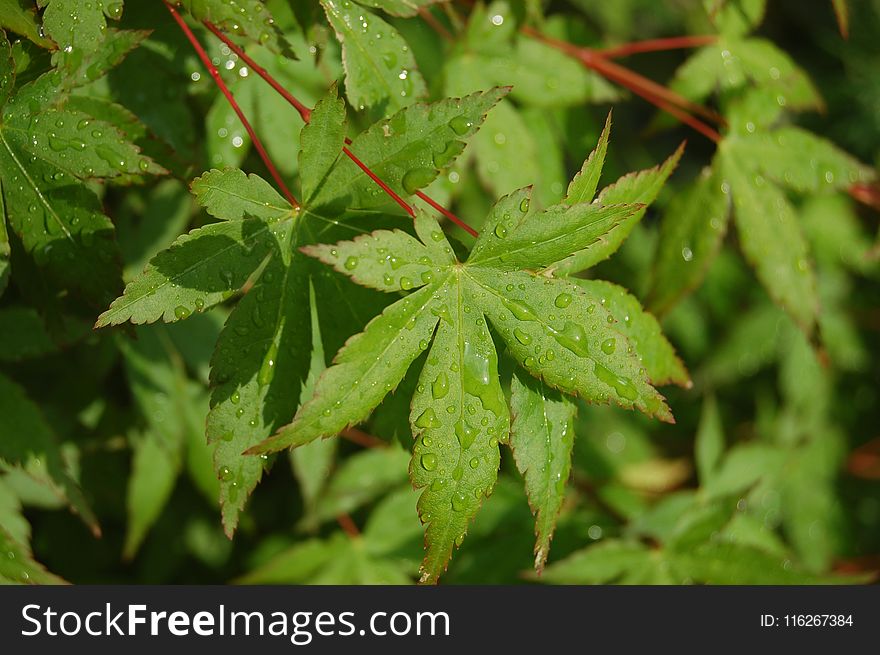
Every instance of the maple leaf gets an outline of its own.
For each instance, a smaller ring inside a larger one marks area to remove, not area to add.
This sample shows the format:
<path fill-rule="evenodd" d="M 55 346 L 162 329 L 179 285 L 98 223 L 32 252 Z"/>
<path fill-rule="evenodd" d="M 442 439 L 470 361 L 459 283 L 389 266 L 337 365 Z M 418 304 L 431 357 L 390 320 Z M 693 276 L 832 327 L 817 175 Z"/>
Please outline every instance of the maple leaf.
<path fill-rule="evenodd" d="M 120 279 L 118 250 L 115 242 L 113 224 L 103 213 L 98 197 L 81 180 L 110 179 L 165 173 L 163 168 L 141 153 L 118 128 L 83 111 L 63 105 L 70 91 L 103 75 L 144 38 L 145 32 L 113 32 L 106 37 L 109 46 L 93 54 L 77 53 L 63 58 L 57 68 L 14 90 L 15 66 L 5 33 L 0 36 L 0 103 L 0 168 L 5 218 L 40 271 L 61 288 L 79 291 L 86 300 L 94 304 L 103 304 L 116 294 Z"/>
<path fill-rule="evenodd" d="M 624 306 L 630 299 L 612 287 L 538 273 L 593 245 L 645 208 L 642 204 L 562 203 L 531 213 L 529 187 L 503 197 L 494 205 L 468 258 L 462 263 L 433 219 L 419 211 L 415 221 L 416 238 L 400 230 L 380 230 L 332 245 L 313 245 L 302 249 L 360 284 L 386 292 L 412 291 L 371 321 L 363 332 L 351 338 L 318 380 L 312 398 L 301 407 L 291 423 L 247 453 L 266 454 L 334 435 L 367 418 L 422 353 L 428 351 L 411 404 L 410 419 L 415 444 L 409 470 L 414 486 L 422 491 L 417 508 L 426 529 L 426 554 L 422 567 L 422 582 L 435 582 L 445 569 L 455 547 L 461 545 L 469 523 L 494 487 L 500 460 L 499 443 L 507 443 L 511 433 L 511 413 L 498 376 L 498 354 L 489 325 L 493 327 L 520 368 L 551 389 L 595 403 L 611 403 L 671 422 L 672 416 L 661 395 L 653 387 L 640 353 L 659 338 L 659 329 L 640 343 L 646 325 L 640 317 L 631 339 L 625 332 L 636 322 Z M 525 439 L 546 439 L 531 422 L 530 400 L 517 390 L 514 410 Z M 539 560 L 543 561 L 551 528 L 539 528 Z M 541 522 L 555 524 L 559 491 Z M 548 452 L 532 455 L 523 448 L 520 460 L 549 461 Z M 527 482 L 535 499 L 542 482 Z M 563 468 L 568 466 L 569 454 L 558 458 Z M 561 407 L 562 415 L 573 416 L 571 408 Z M 570 443 L 553 446 L 570 452 Z M 618 295 L 609 304 L 609 291 Z"/>
<path fill-rule="evenodd" d="M 263 179 L 236 169 L 212 170 L 192 182 L 192 193 L 209 214 L 221 220 L 184 234 L 169 249 L 158 254 L 99 318 L 97 327 L 127 322 L 179 321 L 230 298 L 248 282 L 253 285 L 236 306 L 219 337 L 211 368 L 212 395 L 207 427 L 208 441 L 213 444 L 225 527 L 231 535 L 248 496 L 259 481 L 268 460 L 240 457 L 244 450 L 263 440 L 291 419 L 311 364 L 311 321 L 302 308 L 309 305 L 310 284 L 321 297 L 344 293 L 345 302 L 321 306 L 320 318 L 325 348 L 336 350 L 353 327 L 363 326 L 374 306 L 372 298 L 339 289 L 340 278 L 303 255 L 298 248 L 325 240 L 364 232 L 358 222 L 400 225 L 404 218 L 379 212 L 388 201 L 376 195 L 374 181 L 342 154 L 346 129 L 345 108 L 334 87 L 313 111 L 311 122 L 302 129 L 300 159 L 302 207 L 293 207 Z M 498 89 L 462 98 L 409 107 L 356 137 L 349 148 L 396 192 L 407 196 L 432 181 L 438 173 L 433 154 L 446 150 L 452 159 L 464 149 L 464 140 L 475 133 L 486 113 L 506 91 Z"/>
<path fill-rule="evenodd" d="M 220 28 L 247 38 L 289 58 L 296 58 L 294 53 L 284 34 L 275 23 L 270 11 L 262 0 L 178 0 L 180 4 L 198 20 L 210 22 Z"/>

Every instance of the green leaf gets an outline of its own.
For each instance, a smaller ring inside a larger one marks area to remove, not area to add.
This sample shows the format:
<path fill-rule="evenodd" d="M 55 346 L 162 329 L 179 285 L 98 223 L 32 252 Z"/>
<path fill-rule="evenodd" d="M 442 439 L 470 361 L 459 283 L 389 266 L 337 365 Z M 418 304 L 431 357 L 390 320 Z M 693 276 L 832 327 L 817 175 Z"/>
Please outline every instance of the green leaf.
<path fill-rule="evenodd" d="M 123 13 L 123 0 L 112 0 L 106 3 L 99 3 L 88 0 L 38 0 L 38 6 L 45 9 L 42 16 L 45 32 L 62 50 L 68 52 L 81 50 L 87 52 L 97 50 L 102 44 L 107 27 L 105 16 L 118 21 Z"/>
<path fill-rule="evenodd" d="M 545 568 L 539 579 L 541 582 L 553 584 L 599 584 L 615 582 L 636 570 L 652 566 L 651 554 L 647 547 L 640 543 L 616 540 L 608 540 L 576 552 L 564 559 Z"/>
<path fill-rule="evenodd" d="M 482 124 L 487 113 L 509 90 L 498 88 L 460 98 L 449 98 L 429 105 L 419 104 L 403 109 L 389 119 L 379 121 L 355 138 L 349 148 L 358 158 L 392 189 L 400 195 L 407 196 L 430 184 L 439 174 L 440 170 L 450 166 L 464 149 L 466 140 L 475 134 Z M 325 181 L 309 203 L 313 211 L 328 206 L 332 208 L 363 209 L 376 208 L 388 204 L 389 200 L 363 170 L 347 157 L 340 157 L 328 175 Z"/>
<path fill-rule="evenodd" d="M 261 478 L 268 459 L 256 457 L 241 457 L 242 452 L 260 442 L 289 421 L 293 415 L 309 365 L 311 338 L 309 317 L 301 311 L 309 302 L 309 284 L 303 255 L 291 249 L 297 227 L 288 221 L 276 237 L 275 252 L 259 279 L 234 309 L 221 332 L 211 364 L 212 397 L 207 426 L 208 441 L 214 446 L 214 462 L 221 489 L 221 505 L 226 533 L 231 535 L 249 495 Z"/>
<path fill-rule="evenodd" d="M 728 194 L 724 193 L 718 176 L 712 169 L 706 168 L 694 185 L 681 192 L 672 199 L 663 216 L 648 303 L 651 310 L 659 314 L 665 314 L 681 298 L 700 284 L 719 249 L 727 229 L 731 204 Z"/>
<path fill-rule="evenodd" d="M 297 479 L 303 499 L 304 511 L 307 517 L 304 521 L 306 529 L 312 530 L 317 527 L 311 519 L 315 514 L 315 507 L 322 491 L 326 485 L 336 458 L 338 440 L 318 440 L 288 452 L 294 475 Z M 326 369 L 325 356 L 314 288 L 310 292 L 310 306 L 312 342 L 311 359 L 306 380 L 303 384 L 300 395 L 300 406 L 312 397 L 319 377 Z"/>
<path fill-rule="evenodd" d="M 487 318 L 506 343 L 512 358 L 546 386 L 599 403 L 613 403 L 671 421 L 670 411 L 648 380 L 644 355 L 656 377 L 685 383 L 687 376 L 653 319 L 642 311 L 637 301 L 615 287 L 558 279 L 521 269 L 544 267 L 590 244 L 622 218 L 640 210 L 642 205 L 561 204 L 539 213 L 529 213 L 529 189 L 521 189 L 495 204 L 467 263 L 459 263 L 443 233 L 422 212 L 416 215 L 415 228 L 419 241 L 401 231 L 381 230 L 350 241 L 302 248 L 304 252 L 331 264 L 340 272 L 369 287 L 404 291 L 422 286 L 389 307 L 340 350 L 331 366 L 319 378 L 312 398 L 298 410 L 292 422 L 270 438 L 249 449 L 246 454 L 266 454 L 333 436 L 365 419 L 398 384 L 421 353 L 430 348 L 411 401 L 410 422 L 415 442 L 410 472 L 414 487 L 423 490 L 417 507 L 426 529 L 426 555 L 421 567 L 421 582 L 437 582 L 485 497 L 495 485 L 499 460 L 498 444 L 509 440 L 509 414 L 498 376 L 498 357 L 487 323 Z M 545 556 L 562 491 L 556 488 L 554 497 L 539 501 L 538 565 Z M 613 327 L 620 320 L 634 341 Z M 421 274 L 415 282 L 400 273 Z M 556 464 L 565 468 L 566 457 Z"/>
<path fill-rule="evenodd" d="M 380 9 L 392 15 L 406 17 L 410 17 L 416 15 L 420 9 L 427 6 L 446 1 L 444 0 L 356 0 L 359 4 L 373 8 Z"/>
<path fill-rule="evenodd" d="M 181 469 L 186 447 L 192 433 L 203 439 L 203 407 L 197 396 L 201 390 L 187 378 L 180 355 L 169 338 L 165 328 L 160 326 L 152 329 L 141 328 L 137 332 L 137 340 L 120 343 L 131 392 L 148 429 L 133 438 L 132 472 L 128 482 L 127 500 L 129 521 L 123 553 L 126 558 L 133 558 L 147 533 L 168 502 Z"/>
<path fill-rule="evenodd" d="M 700 103 L 716 90 L 723 92 L 740 89 L 746 86 L 755 88 L 779 109 L 785 107 L 792 110 L 821 109 L 823 105 L 820 95 L 806 73 L 789 56 L 770 41 L 753 37 L 746 38 L 731 35 L 720 37 L 716 43 L 699 49 L 678 69 L 669 85 L 670 89 Z"/>
<path fill-rule="evenodd" d="M 100 527 L 80 488 L 72 476 L 51 428 L 37 405 L 27 397 L 23 389 L 4 375 L 0 375 L 0 464 L 21 469 L 34 479 L 49 486 L 52 491 L 69 503 L 73 511 L 77 513 L 96 535 L 100 535 Z"/>
<path fill-rule="evenodd" d="M 53 45 L 51 41 L 40 35 L 40 24 L 37 19 L 37 12 L 32 2 L 25 0 L 0 0 L 0 28 L 7 29 L 22 35 L 41 47 L 48 48 Z"/>
<path fill-rule="evenodd" d="M 269 10 L 262 0 L 178 0 L 198 20 L 211 22 L 222 30 L 232 32 L 237 35 L 244 36 L 255 42 L 265 46 L 275 52 L 295 59 L 294 54 L 282 31 L 275 22 Z"/>
<path fill-rule="evenodd" d="M 344 101 L 338 98 L 335 84 L 327 96 L 321 99 L 312 111 L 310 117 L 310 122 L 304 126 L 301 133 L 300 174 L 303 202 L 309 205 L 334 164 L 341 154 L 345 144 L 346 124 L 346 113 Z"/>
<path fill-rule="evenodd" d="M 724 449 L 724 432 L 718 405 L 714 396 L 708 396 L 703 403 L 703 407 L 695 442 L 695 454 L 696 466 L 700 482 L 704 486 L 711 483 L 715 477 L 715 473 L 720 463 Z"/>
<path fill-rule="evenodd" d="M 303 247 L 303 252 L 332 266 L 339 272 L 350 275 L 353 280 L 359 284 L 387 292 L 394 292 L 416 288 L 432 282 L 435 278 L 434 265 L 430 250 L 414 237 L 400 230 L 386 231 L 361 236 L 351 241 L 339 243 L 333 246 L 319 245 Z"/>
<path fill-rule="evenodd" d="M 574 439 L 574 420 L 578 408 L 573 402 L 547 387 L 541 382 L 516 373 L 511 382 L 511 418 L 510 441 L 518 469 L 523 476 L 530 505 L 536 517 L 535 569 L 540 573 L 544 568 L 557 520 L 564 498 L 565 487 L 571 470 L 571 455 Z"/>
<path fill-rule="evenodd" d="M 616 226 L 642 209 L 639 204 L 622 204 L 603 206 L 598 204 L 556 205 L 540 212 L 530 214 L 530 189 L 525 188 L 504 197 L 494 206 L 468 260 L 468 264 L 506 270 L 547 268 L 603 238 Z"/>
<path fill-rule="evenodd" d="M 723 34 L 740 35 L 745 34 L 757 27 L 763 20 L 766 8 L 766 0 L 703 0 L 703 4 L 711 20 Z"/>
<path fill-rule="evenodd" d="M 53 70 L 19 89 L 4 109 L 0 137 L 0 172 L 3 178 L 4 203 L 9 224 L 20 238 L 26 251 L 58 290 L 78 291 L 90 304 L 103 305 L 118 293 L 119 279 L 118 251 L 114 240 L 112 223 L 102 212 L 101 204 L 93 191 L 77 182 L 76 178 L 129 176 L 146 172 L 159 173 L 165 171 L 144 156 L 113 127 L 77 111 L 52 109 L 72 86 L 84 83 L 80 78 L 67 82 L 59 71 Z M 127 47 L 143 38 L 143 33 L 122 33 L 121 50 L 111 49 L 115 54 L 97 58 L 101 63 L 94 73 L 97 78 L 124 56 Z M 13 72 L 4 70 L 3 75 L 8 81 Z M 3 50 L 9 48 L 4 36 Z M 45 12 L 58 5 L 54 2 Z"/>
<path fill-rule="evenodd" d="M 312 398 L 300 408 L 293 423 L 285 427 L 276 435 L 250 450 L 251 454 L 267 453 L 310 442 L 318 438 L 334 436 L 344 429 L 362 421 L 401 380 L 409 366 L 426 347 L 439 317 L 430 311 L 437 304 L 434 295 L 445 278 L 396 302 L 369 323 L 362 333 L 353 337 L 337 355 L 332 366 L 321 375 Z"/>
<path fill-rule="evenodd" d="M 129 321 L 135 324 L 150 323 L 160 319 L 166 322 L 178 321 L 227 299 L 245 283 L 252 273 L 271 251 L 274 240 L 270 226 L 258 218 L 214 223 L 180 236 L 170 247 L 153 258 L 143 272 L 126 286 L 125 290 L 98 319 L 96 327 L 114 325 Z"/>
<path fill-rule="evenodd" d="M 378 17 L 346 0 L 320 0 L 328 20 L 342 46 L 346 91 L 350 104 L 357 109 L 368 107 L 382 106 L 384 114 L 389 115 L 426 95 L 426 86 L 411 50 L 396 29 Z"/>
<path fill-rule="evenodd" d="M 491 86 L 513 86 L 512 96 L 522 105 L 549 108 L 579 105 L 587 101 L 600 102 L 614 100 L 619 96 L 611 84 L 559 50 L 537 39 L 518 33 L 516 29 L 518 18 L 515 3 L 495 2 L 488 6 L 476 5 L 469 17 L 465 38 L 454 51 L 454 55 L 445 62 L 446 83 L 445 90 L 448 95 L 460 95 Z M 502 191 L 508 191 L 524 183 L 517 183 Z"/>
<path fill-rule="evenodd" d="M 37 312 L 29 307 L 13 307 L 0 308 L 0 334 L 4 335 L 0 348 L 0 361 L 17 361 L 37 357 L 56 351 L 58 348 Z"/>
<path fill-rule="evenodd" d="M 5 527 L 0 527 L 0 584 L 46 584 L 51 585 L 66 584 L 63 579 L 49 572 L 40 564 L 34 558 L 28 547 L 13 538 Z"/>
<path fill-rule="evenodd" d="M 483 127 L 474 139 L 473 148 L 476 159 L 476 169 L 482 183 L 491 190 L 496 196 L 508 193 L 523 186 L 534 182 L 540 178 L 541 171 L 538 165 L 538 145 L 520 111 L 509 101 L 502 99 L 487 118 Z"/>
<path fill-rule="evenodd" d="M 748 168 L 746 162 L 736 156 L 736 150 L 721 143 L 718 161 L 724 179 L 731 189 L 735 211 L 734 215 L 742 248 L 770 296 L 791 315 L 805 332 L 811 332 L 818 312 L 818 301 L 815 276 L 809 260 L 808 245 L 797 220 L 795 211 L 782 191 Z"/>
<path fill-rule="evenodd" d="M 597 145 L 584 162 L 580 170 L 569 183 L 564 203 L 568 205 L 593 202 L 605 162 L 610 134 L 612 116 L 610 111 L 600 136 Z"/>
<path fill-rule="evenodd" d="M 661 328 L 654 316 L 642 309 L 638 300 L 621 287 L 606 281 L 575 279 L 575 283 L 594 297 L 600 297 L 603 305 L 616 321 L 616 327 L 627 339 L 641 359 L 651 383 L 656 386 L 674 384 L 687 388 L 692 386 L 688 372 L 671 345 L 662 333 Z"/>
<path fill-rule="evenodd" d="M 392 489 L 397 488 L 406 481 L 406 465 L 409 460 L 409 455 L 398 447 L 371 449 L 348 457 L 335 472 L 322 492 L 312 512 L 303 519 L 306 523 L 316 524 L 353 511 L 370 502 Z"/>
<path fill-rule="evenodd" d="M 238 221 L 250 218 L 257 218 L 270 222 L 293 217 L 297 212 L 271 185 L 262 178 L 254 174 L 247 175 L 239 169 L 230 169 L 218 170 L 214 169 L 193 180 L 191 189 L 197 200 L 209 214 L 219 219 L 229 221 Z"/>
<path fill-rule="evenodd" d="M 737 584 L 759 584 L 774 585 L 835 583 L 834 578 L 813 575 L 798 569 L 782 558 L 751 547 L 720 543 L 707 543 L 694 548 L 678 552 L 670 560 L 670 566 L 683 578 L 703 583 L 724 585 Z M 842 577 L 837 583 L 843 582 Z"/>
<path fill-rule="evenodd" d="M 781 185 L 801 193 L 814 193 L 830 189 L 845 189 L 856 182 L 869 182 L 874 176 L 873 172 L 854 158 L 827 141 L 797 127 L 789 126 L 730 141 L 731 152 L 727 156 L 752 163 L 752 167 Z"/>
<path fill-rule="evenodd" d="M 602 205 L 612 205 L 625 202 L 638 203 L 641 207 L 638 211 L 628 216 L 600 239 L 558 264 L 555 270 L 555 275 L 567 275 L 587 269 L 608 258 L 617 251 L 636 225 L 644 216 L 648 206 L 654 201 L 681 158 L 685 147 L 683 143 L 664 163 L 653 168 L 626 175 L 613 184 L 603 189 L 595 201 Z"/>
<path fill-rule="evenodd" d="M 507 441 L 510 425 L 507 404 L 498 379 L 496 350 L 481 312 L 476 290 L 465 275 L 453 273 L 439 294 L 441 321 L 413 398 L 410 415 L 415 443 L 409 474 L 416 489 L 424 489 L 418 503 L 419 516 L 426 527 L 426 555 L 421 567 L 421 583 L 435 583 L 446 568 L 454 547 L 461 545 L 470 521 L 478 511 L 484 497 L 490 495 L 495 484 L 500 458 L 498 443 Z"/>

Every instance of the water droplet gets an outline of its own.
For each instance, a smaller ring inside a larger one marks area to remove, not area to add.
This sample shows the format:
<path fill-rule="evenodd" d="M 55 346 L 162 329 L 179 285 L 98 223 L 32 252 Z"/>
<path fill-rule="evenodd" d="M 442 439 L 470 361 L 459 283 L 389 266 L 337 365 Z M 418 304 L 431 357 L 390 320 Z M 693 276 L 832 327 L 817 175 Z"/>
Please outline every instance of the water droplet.
<path fill-rule="evenodd" d="M 427 453 L 422 455 L 420 459 L 421 465 L 426 471 L 431 471 L 435 470 L 437 466 L 438 460 L 436 455 L 432 453 Z"/>
<path fill-rule="evenodd" d="M 240 391 L 236 391 L 230 396 L 230 400 L 232 403 L 237 405 L 240 401 Z"/>
<path fill-rule="evenodd" d="M 434 409 L 429 407 L 421 413 L 421 415 L 416 419 L 415 423 L 416 427 L 423 428 L 436 428 L 442 425 L 435 412 Z"/>
<path fill-rule="evenodd" d="M 467 450 L 472 444 L 477 434 L 477 430 L 469 425 L 461 418 L 455 425 L 455 432 L 461 446 L 462 450 Z"/>
<path fill-rule="evenodd" d="M 441 242 L 444 238 L 443 233 L 439 231 L 432 231 L 431 234 L 431 239 L 436 242 Z"/>
<path fill-rule="evenodd" d="M 514 328 L 514 334 L 515 338 L 523 345 L 528 345 L 531 343 L 532 339 L 531 335 L 519 328 Z"/>
<path fill-rule="evenodd" d="M 554 304 L 559 308 L 564 308 L 568 307 L 571 303 L 573 299 L 570 293 L 560 293 L 555 299 Z"/>
<path fill-rule="evenodd" d="M 478 468 L 479 464 L 479 458 L 475 457 L 471 459 L 469 463 L 471 468 L 474 469 Z"/>
<path fill-rule="evenodd" d="M 359 262 L 358 257 L 353 256 L 349 256 L 344 263 L 344 268 L 350 271 L 356 268 Z"/>
<path fill-rule="evenodd" d="M 503 299 L 502 302 L 507 309 L 519 320 L 524 321 L 538 321 L 538 317 L 530 307 L 524 303 L 507 299 Z"/>
<path fill-rule="evenodd" d="M 432 384 L 432 395 L 434 399 L 442 399 L 449 393 L 449 380 L 446 372 L 440 372 L 437 376 Z"/>
<path fill-rule="evenodd" d="M 218 472 L 218 476 L 221 481 L 228 482 L 235 476 L 228 466 L 222 466 Z"/>
<path fill-rule="evenodd" d="M 421 188 L 425 187 L 433 181 L 437 173 L 436 169 L 428 168 L 415 168 L 406 172 L 403 177 L 401 182 L 404 189 L 408 194 L 414 194 Z"/>
<path fill-rule="evenodd" d="M 174 314 L 177 319 L 180 320 L 186 319 L 192 313 L 189 309 L 182 305 L 178 305 L 174 310 Z"/>
<path fill-rule="evenodd" d="M 451 504 L 454 511 L 464 511 L 467 506 L 467 499 L 463 492 L 458 492 L 453 495 Z"/>
<path fill-rule="evenodd" d="M 451 129 L 459 136 L 464 136 L 474 124 L 464 115 L 460 115 L 451 119 L 448 124 Z"/>
<path fill-rule="evenodd" d="M 606 338 L 601 344 L 601 350 L 606 354 L 610 355 L 614 353 L 616 349 L 616 340 L 613 338 Z"/>
<path fill-rule="evenodd" d="M 465 392 L 480 399 L 482 406 L 497 416 L 502 416 L 505 410 L 506 400 L 497 383 L 492 384 L 493 380 L 497 380 L 497 357 L 493 348 L 484 352 L 475 344 L 466 341 L 464 345 L 462 380 L 463 387 Z"/>
<path fill-rule="evenodd" d="M 639 395 L 637 390 L 630 380 L 626 377 L 617 375 L 600 363 L 596 362 L 594 366 L 594 371 L 597 378 L 604 383 L 613 388 L 618 395 L 628 400 L 633 401 L 637 400 Z"/>
<path fill-rule="evenodd" d="M 587 336 L 583 327 L 573 322 L 568 321 L 561 332 L 551 329 L 551 334 L 558 343 L 575 354 L 582 357 L 589 357 L 589 351 L 587 347 Z"/>
<path fill-rule="evenodd" d="M 683 246 L 681 251 L 681 255 L 684 261 L 689 262 L 693 260 L 693 252 L 691 248 L 687 246 Z"/>
<path fill-rule="evenodd" d="M 278 354 L 278 346 L 277 342 L 273 342 L 265 356 L 258 374 L 258 382 L 261 387 L 270 384 L 274 376 L 276 362 Z"/>
<path fill-rule="evenodd" d="M 508 233 L 506 226 L 500 223 L 495 227 L 494 233 L 498 238 L 502 239 L 506 237 Z"/>
<path fill-rule="evenodd" d="M 400 281 L 399 280 L 400 286 L 403 290 L 409 290 L 413 288 L 413 283 L 411 279 L 405 276 L 401 276 Z"/>
<path fill-rule="evenodd" d="M 118 20 L 121 18 L 123 11 L 123 2 L 111 2 L 105 7 L 105 12 L 111 19 Z"/>
<path fill-rule="evenodd" d="M 426 271 L 421 274 L 421 278 L 422 282 L 426 284 L 430 284 L 434 279 L 434 274 L 430 271 Z"/>
<path fill-rule="evenodd" d="M 443 151 L 434 152 L 433 159 L 434 166 L 438 169 L 443 169 L 457 156 L 462 152 L 464 145 L 462 142 L 456 141 L 450 141 L 445 144 Z"/>
<path fill-rule="evenodd" d="M 523 213 L 527 213 L 529 210 L 530 205 L 530 201 L 529 198 L 524 198 L 521 202 L 519 206 L 520 211 Z"/>

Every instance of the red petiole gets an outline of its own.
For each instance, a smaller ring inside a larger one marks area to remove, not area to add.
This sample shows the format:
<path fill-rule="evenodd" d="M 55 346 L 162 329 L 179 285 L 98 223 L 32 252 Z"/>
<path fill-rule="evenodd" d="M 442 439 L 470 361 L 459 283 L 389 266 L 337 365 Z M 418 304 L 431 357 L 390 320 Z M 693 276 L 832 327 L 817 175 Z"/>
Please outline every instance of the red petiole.
<path fill-rule="evenodd" d="M 255 132 L 217 69 L 213 64 L 210 58 L 182 17 L 167 0 L 162 0 L 192 45 L 200 59 L 221 91 L 228 101 L 245 128 L 253 143 L 256 150 L 285 197 L 292 206 L 299 208 L 299 203 L 287 187 L 259 138 Z"/>

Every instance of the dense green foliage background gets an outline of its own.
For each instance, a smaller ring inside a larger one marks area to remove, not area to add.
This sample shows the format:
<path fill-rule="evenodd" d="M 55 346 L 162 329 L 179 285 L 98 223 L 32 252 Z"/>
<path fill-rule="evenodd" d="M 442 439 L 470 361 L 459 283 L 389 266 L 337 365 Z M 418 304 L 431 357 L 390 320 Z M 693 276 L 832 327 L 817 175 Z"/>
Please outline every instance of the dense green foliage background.
<path fill-rule="evenodd" d="M 336 35 L 317 2 L 268 0 L 275 21 L 270 31 L 242 35 L 249 53 L 310 108 L 338 81 L 347 101 L 351 137 L 421 94 L 433 101 L 493 85 L 514 84 L 460 157 L 427 191 L 477 229 L 497 198 L 534 183 L 533 203 L 554 205 L 597 142 L 611 107 L 614 123 L 600 188 L 631 171 L 655 167 L 687 139 L 686 149 L 668 183 L 617 253 L 582 275 L 622 284 L 656 314 L 694 381 L 691 388 L 662 387 L 676 422 L 669 425 L 620 408 L 577 403 L 571 473 L 546 568 L 539 578 L 534 571 L 535 522 L 513 456 L 504 448 L 498 482 L 452 560 L 443 583 L 803 583 L 831 580 L 869 582 L 880 566 L 880 314 L 880 246 L 876 238 L 878 209 L 858 203 L 841 180 L 780 186 L 808 243 L 804 262 L 816 271 L 819 306 L 815 330 L 801 330 L 813 317 L 787 297 L 771 299 L 773 262 L 755 258 L 732 223 L 717 253 L 669 235 L 676 218 L 713 208 L 696 187 L 718 146 L 617 85 L 554 50 L 536 56 L 514 26 L 529 24 L 546 34 L 594 49 L 667 36 L 715 34 L 718 12 L 750 12 L 760 1 L 647 0 L 456 3 L 429 9 L 439 31 L 423 18 L 383 16 L 422 76 L 374 102 L 372 82 L 346 79 Z M 0 301 L 0 550 L 0 580 L 53 581 L 37 564 L 14 567 L 32 556 L 56 576 L 75 583 L 196 583 L 200 582 L 415 583 L 425 541 L 407 471 L 412 440 L 406 417 L 417 378 L 409 374 L 359 431 L 299 454 L 279 453 L 242 512 L 233 539 L 225 535 L 218 503 L 222 478 L 205 438 L 211 355 L 237 294 L 208 311 L 178 313 L 176 323 L 92 328 L 97 318 L 156 254 L 189 230 L 214 222 L 189 191 L 189 182 L 209 169 L 230 166 L 271 179 L 242 126 L 161 2 L 106 3 L 108 30 L 151 30 L 118 65 L 86 69 L 50 42 L 30 1 L 1 0 L 0 15 L 15 59 L 14 93 L 55 66 L 70 83 L 68 107 L 116 124 L 132 152 L 127 165 L 93 176 L 84 184 L 112 223 L 123 264 L 122 280 L 72 293 L 58 277 L 104 275 L 99 255 L 76 255 L 69 269 L 44 277 L 41 256 L 12 228 L 2 254 L 6 288 Z M 848 39 L 841 38 L 831 1 L 770 0 L 752 35 L 772 42 L 804 71 L 790 90 L 784 120 L 829 140 L 861 162 L 868 189 L 880 152 L 880 1 L 851 1 Z M 298 189 L 301 119 L 197 21 L 189 19 L 290 187 Z M 771 71 L 739 84 L 727 68 L 678 69 L 700 52 L 688 49 L 633 55 L 618 62 L 723 113 L 735 134 L 744 85 L 776 95 L 774 58 L 741 47 Z M 659 270 L 675 278 L 695 256 L 707 271 L 691 293 L 665 292 Z M 379 314 L 386 301 L 343 280 L 339 293 Z M 512 31 L 496 45 L 475 22 L 497 14 Z M 74 26 L 73 54 L 105 36 Z M 39 0 L 46 28 L 65 2 Z M 815 154 L 795 143 L 787 155 L 808 168 Z M 3 170 L 3 209 L 16 202 L 11 175 Z M 467 232 L 445 223 L 456 248 L 474 244 Z M 310 359 L 320 368 L 333 357 L 318 341 Z M 364 326 L 343 324 L 337 345 Z M 0 129 L 17 129 L 8 111 Z M 511 371 L 501 367 L 508 395 Z"/>

